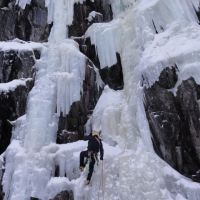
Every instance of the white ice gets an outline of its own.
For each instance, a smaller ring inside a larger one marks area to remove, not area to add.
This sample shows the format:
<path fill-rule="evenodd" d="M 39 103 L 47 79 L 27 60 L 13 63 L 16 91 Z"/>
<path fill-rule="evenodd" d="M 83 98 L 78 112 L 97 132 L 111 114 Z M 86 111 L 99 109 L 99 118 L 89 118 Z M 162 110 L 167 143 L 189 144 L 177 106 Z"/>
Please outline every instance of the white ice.
<path fill-rule="evenodd" d="M 46 0 L 49 12 L 48 23 L 55 22 L 47 45 L 42 49 L 42 56 L 36 65 L 38 71 L 35 85 L 29 97 L 27 116 L 15 121 L 16 125 L 13 134 L 13 140 L 6 152 L 6 169 L 3 180 L 3 185 L 7 200 L 25 200 L 33 196 L 45 200 L 52 198 L 58 193 L 64 190 L 73 190 L 75 200 L 91 199 L 122 200 L 153 200 L 157 199 L 174 200 L 199 200 L 200 185 L 188 180 L 172 169 L 154 153 L 151 141 L 151 136 L 143 105 L 143 93 L 141 85 L 141 75 L 145 76 L 150 85 L 157 79 L 163 67 L 176 63 L 180 71 L 178 84 L 184 79 L 192 75 L 199 83 L 199 30 L 198 21 L 195 11 L 198 7 L 199 0 L 123 0 L 110 0 L 114 15 L 114 20 L 108 23 L 93 24 L 87 31 L 86 36 L 91 38 L 92 43 L 96 45 L 96 50 L 100 60 L 101 68 L 109 67 L 117 62 L 116 53 L 120 53 L 123 68 L 124 82 L 124 91 L 113 91 L 106 86 L 99 100 L 92 116 L 87 123 L 88 128 L 92 122 L 93 129 L 102 130 L 105 152 L 104 166 L 102 171 L 102 163 L 96 168 L 92 180 L 92 187 L 85 187 L 84 182 L 88 168 L 81 175 L 78 170 L 79 152 L 86 148 L 86 142 L 79 142 L 63 145 L 55 145 L 55 139 L 57 120 L 55 109 L 66 114 L 69 109 L 69 105 L 80 97 L 81 81 L 84 76 L 84 57 L 78 50 L 76 43 L 71 40 L 66 40 L 67 30 L 66 25 L 70 25 L 73 20 L 73 3 L 82 1 L 59 0 Z M 74 90 L 78 93 L 71 96 L 71 90 L 63 88 L 70 85 L 78 77 Z M 56 165 L 60 170 L 60 177 L 54 177 Z"/>
<path fill-rule="evenodd" d="M 50 3 L 54 5 L 53 10 L 54 15 L 53 18 L 54 25 L 47 44 L 40 45 L 41 59 L 37 60 L 35 67 L 37 71 L 34 87 L 29 94 L 28 100 L 26 117 L 16 121 L 11 144 L 6 152 L 6 171 L 3 180 L 3 186 L 5 193 L 5 199 L 14 200 L 23 200 L 28 199 L 32 196 L 42 199 L 46 199 L 44 189 L 53 175 L 53 171 L 55 167 L 54 162 L 51 158 L 51 154 L 43 153 L 42 148 L 56 142 L 56 137 L 58 118 L 61 112 L 65 115 L 68 114 L 71 104 L 75 101 L 80 100 L 80 95 L 85 74 L 86 60 L 85 56 L 79 52 L 78 44 L 74 41 L 67 38 L 67 21 L 63 21 L 63 17 L 71 1 L 51 1 Z M 18 40 L 14 46 L 14 50 L 24 45 L 24 49 L 27 50 L 27 43 L 18 44 Z M 8 47 L 7 43 L 2 43 L 2 48 L 12 49 L 12 47 Z M 37 45 L 33 44 L 28 47 L 38 49 Z M 56 151 L 57 147 L 56 148 L 51 151 Z"/>

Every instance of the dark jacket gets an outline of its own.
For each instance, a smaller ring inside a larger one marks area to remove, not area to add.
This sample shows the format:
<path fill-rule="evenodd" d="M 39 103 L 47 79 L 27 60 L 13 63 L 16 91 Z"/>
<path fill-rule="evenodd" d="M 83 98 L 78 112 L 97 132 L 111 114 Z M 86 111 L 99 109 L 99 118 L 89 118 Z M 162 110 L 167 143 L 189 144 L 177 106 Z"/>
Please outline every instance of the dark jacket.
<path fill-rule="evenodd" d="M 92 134 L 91 134 L 87 136 L 84 136 L 84 140 L 88 140 L 88 151 L 92 151 L 96 153 L 98 153 L 100 150 L 100 160 L 103 160 L 104 151 L 101 139 L 97 136 L 92 136 Z"/>

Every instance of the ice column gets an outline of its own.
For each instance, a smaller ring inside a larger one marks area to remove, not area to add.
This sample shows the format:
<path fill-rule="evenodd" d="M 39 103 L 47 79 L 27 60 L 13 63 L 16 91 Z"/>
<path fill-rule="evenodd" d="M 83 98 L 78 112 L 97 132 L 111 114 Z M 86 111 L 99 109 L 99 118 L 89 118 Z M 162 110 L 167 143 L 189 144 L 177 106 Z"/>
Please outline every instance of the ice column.
<path fill-rule="evenodd" d="M 72 102 L 80 100 L 80 93 L 82 86 L 82 82 L 84 78 L 85 62 L 85 56 L 79 52 L 78 44 L 72 40 L 67 39 L 67 25 L 72 24 L 73 14 L 73 1 L 65 0 L 57 0 L 45 1 L 49 11 L 49 21 L 53 21 L 53 25 L 49 39 L 48 48 L 43 52 L 41 60 L 38 62 L 37 67 L 39 69 L 35 85 L 29 96 L 27 116 L 27 134 L 25 138 L 25 147 L 32 151 L 40 149 L 43 146 L 55 141 L 56 137 L 57 122 L 55 114 L 56 106 L 59 115 L 62 111 L 65 116 L 69 111 Z"/>

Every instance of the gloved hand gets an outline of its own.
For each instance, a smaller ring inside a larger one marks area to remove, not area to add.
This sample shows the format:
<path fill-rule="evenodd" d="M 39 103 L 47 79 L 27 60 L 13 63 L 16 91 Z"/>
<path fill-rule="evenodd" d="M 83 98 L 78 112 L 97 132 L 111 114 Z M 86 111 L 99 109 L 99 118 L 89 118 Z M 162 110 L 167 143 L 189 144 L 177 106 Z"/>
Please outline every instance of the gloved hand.
<path fill-rule="evenodd" d="M 101 162 L 103 159 L 103 157 L 100 157 Z"/>

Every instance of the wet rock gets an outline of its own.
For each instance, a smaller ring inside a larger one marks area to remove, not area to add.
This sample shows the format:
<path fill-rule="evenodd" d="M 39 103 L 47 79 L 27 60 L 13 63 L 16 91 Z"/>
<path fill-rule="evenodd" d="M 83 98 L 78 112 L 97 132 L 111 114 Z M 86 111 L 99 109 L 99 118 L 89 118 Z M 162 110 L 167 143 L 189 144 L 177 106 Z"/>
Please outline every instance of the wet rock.
<path fill-rule="evenodd" d="M 73 192 L 71 191 L 64 191 L 60 193 L 61 194 L 56 195 L 56 197 L 50 200 L 74 200 Z"/>
<path fill-rule="evenodd" d="M 16 5 L 15 6 L 15 1 L 7 1 L 1 0 L 0 5 L 0 18 L 5 20 L 0 20 L 0 27 L 2 27 L 0 30 L 0 40 L 8 40 L 12 39 L 17 38 L 28 41 L 30 40 L 33 41 L 47 41 L 51 26 L 47 24 L 47 9 L 45 6 L 45 2 L 44 0 L 38 1 L 40 0 L 32 0 L 30 5 L 27 5 L 25 9 L 23 10 Z"/>
<path fill-rule="evenodd" d="M 200 116 L 199 100 L 200 96 L 200 86 L 195 82 L 194 78 L 190 78 L 182 82 L 178 88 L 176 96 L 167 90 L 173 87 L 176 83 L 177 78 L 174 71 L 167 68 L 161 73 L 160 78 L 152 87 L 144 89 L 145 109 L 151 132 L 152 132 L 152 139 L 155 149 L 159 156 L 180 172 L 196 181 L 199 181 L 200 155 Z"/>

